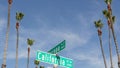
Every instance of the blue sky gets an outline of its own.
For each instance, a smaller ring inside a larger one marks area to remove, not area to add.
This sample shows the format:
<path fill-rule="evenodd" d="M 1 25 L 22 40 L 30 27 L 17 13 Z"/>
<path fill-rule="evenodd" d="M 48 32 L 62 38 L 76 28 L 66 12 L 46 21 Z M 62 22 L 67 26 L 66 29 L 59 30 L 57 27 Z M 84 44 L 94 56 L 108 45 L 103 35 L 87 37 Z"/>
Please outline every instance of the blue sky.
<path fill-rule="evenodd" d="M 27 38 L 31 38 L 35 40 L 34 44 L 31 48 L 30 68 L 35 68 L 35 66 L 33 62 L 36 56 L 36 51 L 39 50 L 47 52 L 49 50 L 55 46 L 59 43 L 64 40 L 66 40 L 66 48 L 60 52 L 58 54 L 65 57 L 73 59 L 74 63 L 74 68 L 104 68 L 103 60 L 100 49 L 98 35 L 97 37 L 97 32 L 93 22 L 96 20 L 101 19 L 104 24 L 103 31 L 103 37 L 102 35 L 103 42 L 103 46 L 105 51 L 107 62 L 108 67 L 110 67 L 109 57 L 108 42 L 108 34 L 106 20 L 102 13 L 102 10 L 106 9 L 106 5 L 103 0 L 13 0 L 13 1 L 11 9 L 11 17 L 10 24 L 11 22 L 10 28 L 9 43 L 7 57 L 7 67 L 10 68 L 14 68 L 15 66 L 15 58 L 16 38 L 16 33 L 15 24 L 16 22 L 15 15 L 17 11 L 23 12 L 25 16 L 24 17 L 20 24 L 20 29 L 19 52 L 19 68 L 26 68 L 27 58 L 27 44 L 26 42 Z M 7 18 L 7 13 L 8 5 L 7 0 L 0 0 L 0 66 L 2 63 L 3 54 L 3 50 L 5 43 L 5 37 Z M 116 17 L 116 23 L 114 24 L 115 28 L 116 35 L 117 37 L 118 43 L 120 46 L 120 36 L 119 38 L 120 32 L 120 20 L 120 13 L 119 15 L 120 10 L 118 6 L 120 6 L 120 0 L 113 0 L 112 6 L 113 10 L 113 15 L 117 16 Z M 112 42 L 113 46 L 113 55 L 114 67 L 117 68 L 117 60 L 116 53 L 114 45 L 114 42 Z M 51 68 L 54 66 L 51 64 L 49 64 L 41 62 L 40 65 L 44 65 L 45 67 L 46 68 Z M 64 67 L 60 67 L 58 68 L 62 68 Z"/>

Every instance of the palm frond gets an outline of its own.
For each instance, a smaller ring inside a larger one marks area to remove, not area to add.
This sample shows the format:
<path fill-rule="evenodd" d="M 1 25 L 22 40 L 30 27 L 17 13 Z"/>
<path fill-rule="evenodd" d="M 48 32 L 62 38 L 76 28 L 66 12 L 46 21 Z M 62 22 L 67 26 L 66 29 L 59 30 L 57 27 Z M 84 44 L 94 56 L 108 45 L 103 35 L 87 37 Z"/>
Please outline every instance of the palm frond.
<path fill-rule="evenodd" d="M 111 4 L 112 2 L 112 0 L 105 0 L 106 5 L 107 4 Z"/>
<path fill-rule="evenodd" d="M 94 21 L 95 27 L 98 28 L 98 26 L 97 21 Z"/>
<path fill-rule="evenodd" d="M 108 4 L 108 0 L 105 0 L 105 3 Z"/>
<path fill-rule="evenodd" d="M 37 65 L 39 65 L 40 61 L 36 60 L 34 60 L 34 64 Z"/>
<path fill-rule="evenodd" d="M 112 16 L 112 21 L 114 24 L 115 20 L 115 16 Z"/>
<path fill-rule="evenodd" d="M 34 40 L 28 38 L 27 41 L 28 45 L 31 46 L 33 45 L 34 41 Z"/>
<path fill-rule="evenodd" d="M 110 12 L 107 10 L 103 10 L 103 14 L 106 18 L 110 18 Z"/>
<path fill-rule="evenodd" d="M 44 66 L 40 66 L 40 68 L 44 68 Z"/>
<path fill-rule="evenodd" d="M 101 20 L 96 21 L 94 23 L 96 28 L 100 28 L 100 30 L 103 26 L 103 22 L 102 24 Z"/>
<path fill-rule="evenodd" d="M 108 11 L 107 10 L 103 10 L 102 12 L 104 16 L 106 16 Z"/>
<path fill-rule="evenodd" d="M 23 18 L 24 14 L 20 12 L 16 12 L 16 20 L 21 21 Z"/>
<path fill-rule="evenodd" d="M 110 5 L 112 2 L 112 0 L 109 0 Z"/>

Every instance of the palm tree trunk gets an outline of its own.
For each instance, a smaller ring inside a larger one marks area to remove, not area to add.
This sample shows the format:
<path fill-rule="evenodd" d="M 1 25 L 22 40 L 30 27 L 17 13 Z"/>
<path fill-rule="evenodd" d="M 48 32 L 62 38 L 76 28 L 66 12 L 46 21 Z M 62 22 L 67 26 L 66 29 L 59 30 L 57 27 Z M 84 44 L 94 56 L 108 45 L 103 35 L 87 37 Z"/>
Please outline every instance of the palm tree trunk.
<path fill-rule="evenodd" d="M 30 51 L 30 47 L 28 47 L 28 55 L 27 64 L 27 68 L 29 68 L 29 63 Z"/>
<path fill-rule="evenodd" d="M 118 59 L 118 67 L 120 68 L 120 59 L 119 50 L 118 43 L 117 42 L 115 33 L 113 24 L 112 17 L 112 13 L 111 6 L 109 5 L 107 6 L 109 7 L 108 10 L 110 13 L 110 17 L 111 29 L 114 40 L 115 45 L 116 49 L 116 51 Z"/>
<path fill-rule="evenodd" d="M 105 68 L 107 68 L 106 58 L 105 57 L 104 50 L 102 44 L 102 40 L 101 36 L 99 36 L 100 44 L 102 54 L 104 62 Z"/>
<path fill-rule="evenodd" d="M 53 68 L 58 68 L 58 66 L 59 65 L 55 64 L 54 63 Z"/>
<path fill-rule="evenodd" d="M 38 68 L 37 64 L 35 68 Z"/>
<path fill-rule="evenodd" d="M 8 7 L 8 21 L 7 25 L 6 38 L 4 50 L 3 61 L 2 67 L 0 68 L 6 68 L 6 60 L 7 54 L 8 42 L 9 35 L 10 27 L 10 12 L 11 4 L 9 4 Z"/>
<path fill-rule="evenodd" d="M 16 44 L 16 63 L 15 68 L 18 68 L 18 51 L 19 39 L 19 25 L 18 27 L 19 23 L 17 21 L 16 25 L 17 37 L 16 41 L 17 39 Z"/>
<path fill-rule="evenodd" d="M 53 68 L 57 68 L 57 67 L 54 63 Z"/>
<path fill-rule="evenodd" d="M 113 38 L 114 38 L 115 48 L 116 46 L 116 51 L 118 59 L 118 67 L 120 68 L 120 59 L 118 46 L 115 34 L 113 26 L 113 23 L 111 27 Z"/>
<path fill-rule="evenodd" d="M 108 27 L 109 33 L 109 46 L 110 58 L 111 68 L 115 68 L 113 66 L 112 54 L 112 50 L 111 39 L 111 33 L 110 26 L 108 24 L 109 29 Z"/>

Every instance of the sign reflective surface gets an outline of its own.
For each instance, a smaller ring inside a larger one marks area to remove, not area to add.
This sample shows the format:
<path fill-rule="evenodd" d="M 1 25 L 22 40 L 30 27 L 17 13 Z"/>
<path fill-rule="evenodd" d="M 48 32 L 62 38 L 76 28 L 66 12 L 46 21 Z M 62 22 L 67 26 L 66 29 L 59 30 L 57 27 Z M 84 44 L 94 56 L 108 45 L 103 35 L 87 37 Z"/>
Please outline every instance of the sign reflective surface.
<path fill-rule="evenodd" d="M 37 51 L 37 55 L 36 60 L 40 60 L 38 61 L 45 62 L 51 64 L 55 64 L 68 68 L 73 68 L 73 60 L 71 59 L 60 56 L 58 56 L 48 53 L 41 51 Z"/>

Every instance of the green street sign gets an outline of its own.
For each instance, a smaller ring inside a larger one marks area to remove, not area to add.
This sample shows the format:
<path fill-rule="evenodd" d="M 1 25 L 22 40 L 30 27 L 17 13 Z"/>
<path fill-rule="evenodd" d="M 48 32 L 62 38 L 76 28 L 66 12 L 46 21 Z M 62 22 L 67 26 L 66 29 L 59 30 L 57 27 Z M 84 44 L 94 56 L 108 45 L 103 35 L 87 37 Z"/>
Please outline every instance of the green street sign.
<path fill-rule="evenodd" d="M 64 49 L 65 47 L 65 40 L 63 41 L 56 46 L 47 52 L 54 54 L 55 54 L 60 51 Z"/>
<path fill-rule="evenodd" d="M 36 60 L 38 60 L 42 62 L 50 63 L 51 64 L 55 64 L 68 68 L 73 68 L 73 60 L 71 59 L 60 56 L 57 56 L 53 54 L 48 53 L 41 51 L 37 51 L 37 55 Z"/>

